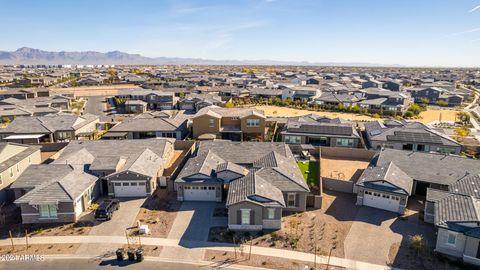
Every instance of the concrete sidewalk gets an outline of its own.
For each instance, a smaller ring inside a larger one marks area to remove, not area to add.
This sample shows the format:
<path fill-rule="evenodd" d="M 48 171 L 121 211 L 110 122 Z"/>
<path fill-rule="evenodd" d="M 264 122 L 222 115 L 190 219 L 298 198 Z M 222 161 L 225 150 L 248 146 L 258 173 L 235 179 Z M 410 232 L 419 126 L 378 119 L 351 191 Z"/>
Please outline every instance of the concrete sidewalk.
<path fill-rule="evenodd" d="M 43 237 L 33 237 L 29 238 L 29 245 L 40 244 L 71 243 L 72 244 L 78 243 L 83 244 L 113 244 L 122 245 L 127 244 L 127 238 L 119 236 L 47 236 Z M 348 269 L 373 270 L 382 270 L 395 269 L 387 266 L 334 257 L 323 256 L 317 255 L 316 259 L 317 263 L 328 264 L 332 266 L 344 267 Z M 254 246 L 252 248 L 252 254 L 309 262 L 314 262 L 314 255 L 309 253 Z M 211 250 L 233 252 L 235 245 L 231 244 L 182 240 L 182 245 L 188 245 L 190 250 Z M 141 241 L 143 245 L 150 245 L 168 247 L 181 247 L 179 239 L 156 238 L 148 237 L 143 237 Z M 13 240 L 15 245 L 25 245 L 25 238 L 14 238 Z M 0 241 L 0 246 L 8 246 L 11 244 L 10 239 L 4 239 Z"/>

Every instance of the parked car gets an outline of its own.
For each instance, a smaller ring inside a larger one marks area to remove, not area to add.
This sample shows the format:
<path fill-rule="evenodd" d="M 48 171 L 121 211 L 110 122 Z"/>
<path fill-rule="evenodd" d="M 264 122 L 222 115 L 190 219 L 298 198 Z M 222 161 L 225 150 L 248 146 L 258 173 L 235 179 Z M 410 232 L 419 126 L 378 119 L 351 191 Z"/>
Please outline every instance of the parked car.
<path fill-rule="evenodd" d="M 118 200 L 112 199 L 114 200 L 104 200 L 95 211 L 95 219 L 98 220 L 109 220 L 113 217 L 113 212 L 119 209 L 120 205 L 120 204 Z"/>

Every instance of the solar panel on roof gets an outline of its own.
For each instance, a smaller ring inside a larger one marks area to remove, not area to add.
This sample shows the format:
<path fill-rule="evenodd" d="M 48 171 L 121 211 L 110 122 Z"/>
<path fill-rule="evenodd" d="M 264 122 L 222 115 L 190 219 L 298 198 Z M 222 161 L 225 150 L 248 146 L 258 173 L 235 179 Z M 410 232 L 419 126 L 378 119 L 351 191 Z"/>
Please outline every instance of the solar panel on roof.
<path fill-rule="evenodd" d="M 427 143 L 432 143 L 439 144 L 443 141 L 437 136 L 433 136 L 429 134 L 425 133 L 411 132 L 397 131 L 393 135 L 389 135 L 388 134 L 387 139 L 393 141 L 406 141 L 410 142 Z"/>

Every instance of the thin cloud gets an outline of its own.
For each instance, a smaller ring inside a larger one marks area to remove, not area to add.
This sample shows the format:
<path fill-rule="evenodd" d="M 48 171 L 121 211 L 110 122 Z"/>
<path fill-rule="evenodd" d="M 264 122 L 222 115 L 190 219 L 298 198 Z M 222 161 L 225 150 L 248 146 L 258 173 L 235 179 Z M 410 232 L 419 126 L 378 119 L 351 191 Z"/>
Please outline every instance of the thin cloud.
<path fill-rule="evenodd" d="M 480 5 L 479 5 L 475 7 L 470 10 L 469 13 L 476 12 L 474 11 L 480 10 Z"/>
<path fill-rule="evenodd" d="M 463 31 L 450 34 L 449 37 L 455 36 L 459 36 L 461 35 L 473 33 L 478 32 L 480 31 L 480 26 L 479 28 L 475 28 Z"/>

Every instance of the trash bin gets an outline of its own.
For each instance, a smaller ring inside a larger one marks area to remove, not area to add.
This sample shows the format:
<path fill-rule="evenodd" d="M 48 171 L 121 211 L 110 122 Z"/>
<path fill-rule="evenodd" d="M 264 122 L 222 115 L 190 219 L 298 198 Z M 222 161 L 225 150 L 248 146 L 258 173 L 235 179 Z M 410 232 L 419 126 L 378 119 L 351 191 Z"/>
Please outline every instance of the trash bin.
<path fill-rule="evenodd" d="M 139 262 L 143 261 L 144 257 L 143 259 L 143 249 L 139 248 L 136 251 L 136 261 Z"/>
<path fill-rule="evenodd" d="M 127 254 L 128 255 L 128 259 L 129 261 L 133 261 L 135 260 L 135 256 L 134 249 L 128 249 Z"/>
<path fill-rule="evenodd" d="M 118 261 L 123 261 L 124 259 L 124 249 L 122 248 L 118 248 L 116 251 L 116 256 Z"/>

